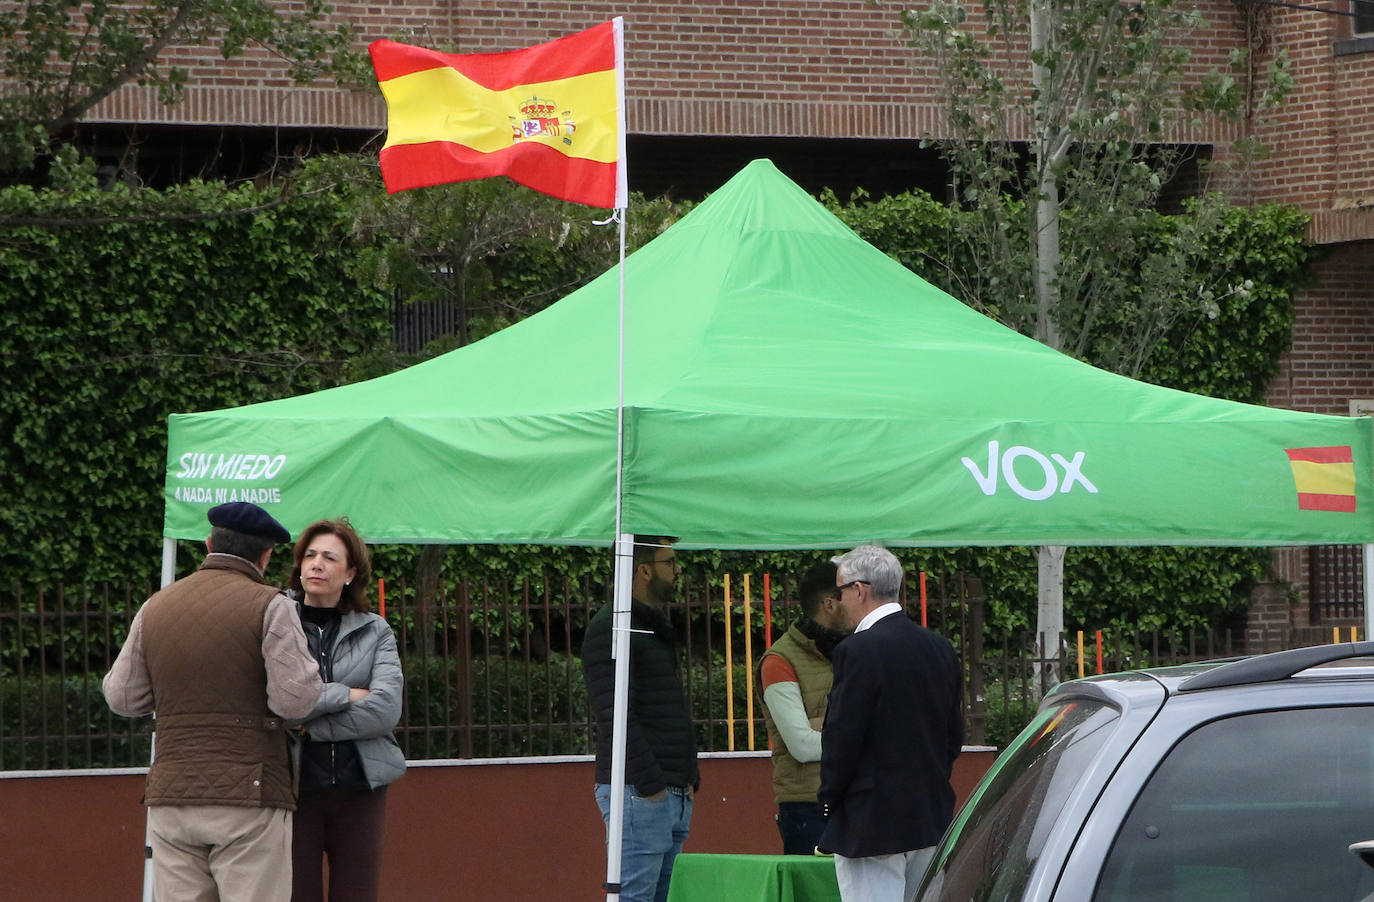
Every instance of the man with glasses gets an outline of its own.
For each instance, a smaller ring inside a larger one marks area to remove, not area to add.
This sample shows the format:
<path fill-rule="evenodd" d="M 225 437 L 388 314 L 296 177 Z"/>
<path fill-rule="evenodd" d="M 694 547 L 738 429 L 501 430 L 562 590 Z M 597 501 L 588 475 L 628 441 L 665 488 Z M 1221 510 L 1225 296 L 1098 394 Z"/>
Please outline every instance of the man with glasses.
<path fill-rule="evenodd" d="M 665 608 L 673 599 L 680 569 L 670 536 L 636 536 L 633 560 L 629 685 L 620 898 L 623 902 L 665 902 L 674 862 L 688 834 L 695 792 L 700 782 L 693 729 L 679 675 L 676 642 Z M 597 713 L 596 802 L 609 829 L 615 673 L 615 661 L 611 659 L 613 606 L 607 603 L 589 622 L 581 656 L 589 695 Z"/>
<path fill-rule="evenodd" d="M 838 646 L 833 657 L 834 680 L 822 733 L 821 785 L 818 796 L 828 820 L 820 847 L 835 854 L 837 880 L 844 902 L 905 902 L 912 899 L 937 842 L 952 818 L 955 797 L 949 775 L 962 747 L 961 671 L 949 641 L 909 620 L 898 601 L 903 574 L 900 562 L 888 551 L 870 544 L 836 557 L 836 582 L 843 618 L 855 633 Z"/>

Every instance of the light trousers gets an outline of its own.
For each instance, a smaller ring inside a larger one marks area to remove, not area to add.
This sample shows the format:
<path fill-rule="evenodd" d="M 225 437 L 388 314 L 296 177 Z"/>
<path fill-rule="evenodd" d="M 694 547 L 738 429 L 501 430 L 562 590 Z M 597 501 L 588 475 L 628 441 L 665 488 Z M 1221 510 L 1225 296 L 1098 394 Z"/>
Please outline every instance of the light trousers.
<path fill-rule="evenodd" d="M 159 902 L 290 902 L 292 879 L 291 853 L 293 813 L 284 809 L 225 806 L 154 806 L 149 807 L 148 822 L 151 840 L 154 895 Z"/>
<path fill-rule="evenodd" d="M 843 902 L 910 902 L 914 898 L 925 870 L 934 855 L 935 847 L 930 847 L 901 853 L 853 858 L 847 858 L 838 854 L 834 856 L 837 881 Z"/>

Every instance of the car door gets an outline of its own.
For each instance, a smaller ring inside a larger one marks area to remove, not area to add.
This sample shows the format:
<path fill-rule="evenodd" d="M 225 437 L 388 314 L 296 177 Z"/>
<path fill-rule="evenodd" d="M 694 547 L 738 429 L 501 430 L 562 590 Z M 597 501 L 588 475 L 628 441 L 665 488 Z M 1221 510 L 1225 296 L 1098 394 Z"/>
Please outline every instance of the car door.
<path fill-rule="evenodd" d="M 1094 807 L 1055 887 L 1054 902 L 1358 902 L 1374 890 L 1374 872 L 1347 851 L 1349 844 L 1374 837 L 1374 705 L 1321 703 L 1320 692 L 1312 687 L 1269 685 L 1171 701 L 1124 761 Z"/>
<path fill-rule="evenodd" d="M 1034 721 L 1008 746 L 962 808 L 940 844 L 916 898 L 921 902 L 1016 902 L 1048 899 L 1081 823 L 1121 759 L 1159 709 L 1166 695 L 1160 685 L 1146 676 L 1131 680 L 1128 692 L 1113 684 L 1069 683 L 1046 700 Z"/>

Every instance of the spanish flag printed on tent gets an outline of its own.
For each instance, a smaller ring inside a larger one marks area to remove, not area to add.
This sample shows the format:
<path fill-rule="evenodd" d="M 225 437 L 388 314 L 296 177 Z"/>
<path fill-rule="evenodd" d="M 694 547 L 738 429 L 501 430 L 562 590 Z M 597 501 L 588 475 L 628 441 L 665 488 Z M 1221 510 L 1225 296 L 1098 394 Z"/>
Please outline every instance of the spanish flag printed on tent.
<path fill-rule="evenodd" d="M 1352 512 L 1356 510 L 1356 481 L 1351 446 L 1332 446 L 1286 449 L 1286 453 L 1289 458 L 1298 495 L 1298 505 L 1301 510 Z"/>
<path fill-rule="evenodd" d="M 425 186 L 504 175 L 531 188 L 565 200 L 606 208 L 624 208 L 627 196 L 623 120 L 623 19 L 617 19 L 532 48 L 501 53 L 452 55 L 386 40 L 375 41 L 369 47 L 377 79 L 388 106 L 388 136 L 380 155 L 383 178 L 389 193 Z"/>

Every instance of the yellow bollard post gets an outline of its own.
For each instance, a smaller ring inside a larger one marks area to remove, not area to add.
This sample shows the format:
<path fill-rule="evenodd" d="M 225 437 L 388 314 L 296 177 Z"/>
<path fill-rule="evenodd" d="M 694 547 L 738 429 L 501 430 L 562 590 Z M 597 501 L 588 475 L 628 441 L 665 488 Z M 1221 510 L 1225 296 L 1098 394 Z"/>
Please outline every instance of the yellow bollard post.
<path fill-rule="evenodd" d="M 1078 678 L 1084 678 L 1085 674 L 1084 643 L 1084 631 L 1080 628 L 1077 633 Z"/>
<path fill-rule="evenodd" d="M 730 595 L 731 581 L 730 573 L 725 573 L 724 578 L 724 621 L 725 643 L 726 715 L 727 739 L 727 747 L 728 751 L 734 751 L 734 710 L 733 687 L 732 638 L 731 627 L 731 599 Z"/>
<path fill-rule="evenodd" d="M 1350 642 L 1353 643 L 1357 642 L 1357 632 L 1358 628 L 1354 626 L 1351 626 L 1349 636 L 1350 634 Z"/>
<path fill-rule="evenodd" d="M 753 675 L 751 620 L 751 592 L 750 573 L 743 574 L 744 626 L 746 666 L 746 692 L 747 742 L 749 751 L 755 751 L 755 737 L 753 703 L 754 682 Z"/>
<path fill-rule="evenodd" d="M 1341 640 L 1340 641 L 1339 627 L 1332 627 L 1332 644 L 1339 644 Z"/>

